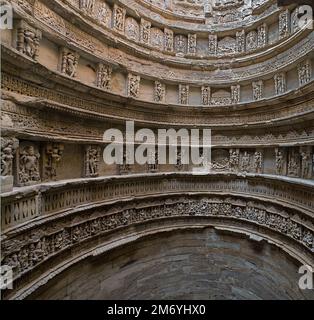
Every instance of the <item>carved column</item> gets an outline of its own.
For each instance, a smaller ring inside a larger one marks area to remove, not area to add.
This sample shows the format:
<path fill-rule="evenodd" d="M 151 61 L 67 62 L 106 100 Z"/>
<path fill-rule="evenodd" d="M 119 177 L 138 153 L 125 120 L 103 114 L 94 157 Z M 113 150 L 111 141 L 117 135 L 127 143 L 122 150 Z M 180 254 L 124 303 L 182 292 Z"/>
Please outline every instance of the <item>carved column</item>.
<path fill-rule="evenodd" d="M 288 9 L 286 9 L 280 13 L 279 16 L 279 39 L 285 38 L 285 37 L 289 36 L 290 32 L 290 13 Z"/>
<path fill-rule="evenodd" d="M 245 30 L 243 30 L 236 33 L 236 48 L 237 52 L 241 53 L 244 52 L 245 52 Z"/>
<path fill-rule="evenodd" d="M 241 94 L 240 92 L 241 88 L 240 90 L 240 85 L 233 85 L 235 86 L 231 86 L 231 97 L 232 103 L 234 103 L 235 104 L 240 102 Z"/>
<path fill-rule="evenodd" d="M 18 140 L 12 137 L 1 137 L 1 182 L 1 192 L 8 192 L 12 191 L 14 182 L 13 173 L 13 162 L 19 142 Z"/>
<path fill-rule="evenodd" d="M 203 105 L 210 105 L 211 103 L 211 88 L 208 86 L 202 86 L 201 90 L 202 104 Z"/>
<path fill-rule="evenodd" d="M 218 44 L 217 35 L 210 34 L 209 37 L 209 55 L 216 55 L 217 53 L 217 46 Z"/>
<path fill-rule="evenodd" d="M 174 50 L 174 34 L 172 30 L 165 28 L 164 31 L 164 45 L 165 51 L 169 52 L 173 52 Z"/>
<path fill-rule="evenodd" d="M 189 55 L 194 55 L 192 56 L 196 55 L 197 49 L 197 35 L 195 34 L 188 34 L 188 43 L 187 50 Z"/>
<path fill-rule="evenodd" d="M 268 28 L 266 24 L 264 23 L 258 27 L 258 47 L 260 48 L 266 46 L 268 41 Z"/>
<path fill-rule="evenodd" d="M 308 59 L 307 60 L 303 62 L 298 65 L 298 71 L 299 85 L 302 86 L 306 84 L 311 81 L 312 75 L 312 68 L 311 61 L 312 60 Z"/>
<path fill-rule="evenodd" d="M 33 27 L 32 27 L 24 21 L 21 19 L 18 23 L 17 27 L 17 31 L 16 47 L 18 51 L 24 54 L 30 58 L 37 61 L 39 48 L 39 43 L 42 37 L 42 35 L 41 31 Z"/>
<path fill-rule="evenodd" d="M 140 31 L 140 39 L 141 43 L 146 44 L 150 44 L 151 32 L 151 22 L 148 21 L 142 18 L 141 20 Z"/>
<path fill-rule="evenodd" d="M 279 73 L 274 76 L 275 88 L 275 94 L 278 95 L 285 93 L 287 89 L 286 84 L 286 75 L 283 71 L 282 73 Z"/>
<path fill-rule="evenodd" d="M 126 9 L 122 8 L 115 4 L 114 3 L 113 18 L 113 28 L 120 32 L 124 32 L 125 30 L 125 25 Z"/>

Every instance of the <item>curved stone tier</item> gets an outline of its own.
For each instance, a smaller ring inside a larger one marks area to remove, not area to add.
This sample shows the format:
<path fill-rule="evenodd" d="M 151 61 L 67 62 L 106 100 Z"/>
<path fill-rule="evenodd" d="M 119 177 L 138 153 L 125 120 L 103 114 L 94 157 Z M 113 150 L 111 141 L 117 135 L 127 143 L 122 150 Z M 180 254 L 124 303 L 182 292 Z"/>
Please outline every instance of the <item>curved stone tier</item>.
<path fill-rule="evenodd" d="M 107 248 L 136 239 L 143 233 L 169 228 L 173 229 L 189 226 L 213 226 L 236 230 L 261 237 L 276 244 L 302 263 L 313 265 L 314 210 L 313 184 L 263 176 L 210 175 L 202 176 L 185 174 L 153 174 L 147 180 L 147 175 L 134 175 L 127 177 L 118 177 L 72 181 L 26 188 L 2 195 L 2 225 L 5 229 L 2 235 L 2 252 L 5 264 L 13 267 L 16 280 L 14 293 L 9 291 L 7 296 L 13 298 L 23 297 L 47 281 L 46 275 L 50 278 L 63 269 L 87 255 L 98 254 Z M 40 265 L 41 273 L 35 272 Z"/>

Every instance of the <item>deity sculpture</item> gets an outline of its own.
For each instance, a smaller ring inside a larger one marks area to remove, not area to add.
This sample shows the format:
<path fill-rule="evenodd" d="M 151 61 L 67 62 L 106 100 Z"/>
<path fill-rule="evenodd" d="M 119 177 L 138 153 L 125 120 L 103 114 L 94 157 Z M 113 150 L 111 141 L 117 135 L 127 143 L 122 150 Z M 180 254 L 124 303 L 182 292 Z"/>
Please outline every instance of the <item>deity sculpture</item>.
<path fill-rule="evenodd" d="M 202 101 L 202 105 L 209 105 L 211 101 L 211 88 L 208 86 L 202 86 L 201 91 Z"/>
<path fill-rule="evenodd" d="M 277 174 L 281 175 L 283 170 L 283 160 L 284 162 L 283 154 L 280 150 L 276 149 L 275 162 L 276 160 L 276 174 Z"/>
<path fill-rule="evenodd" d="M 103 64 L 99 64 L 97 70 L 97 86 L 101 88 L 106 90 L 110 90 L 111 88 L 111 82 L 112 68 Z"/>
<path fill-rule="evenodd" d="M 164 31 L 164 47 L 166 51 L 171 52 L 173 51 L 173 39 L 174 35 L 172 30 L 165 28 Z"/>
<path fill-rule="evenodd" d="M 86 169 L 85 175 L 88 177 L 97 177 L 99 174 L 98 170 L 98 166 L 100 159 L 100 147 L 96 146 L 88 146 L 86 149 Z"/>
<path fill-rule="evenodd" d="M 155 99 L 153 99 L 157 102 L 164 102 L 165 100 L 165 85 L 160 82 L 161 81 L 156 81 L 155 84 Z"/>
<path fill-rule="evenodd" d="M 63 145 L 58 143 L 56 144 L 51 144 L 49 143 L 46 147 L 46 151 L 45 158 L 46 156 L 45 174 L 47 179 L 50 180 L 55 180 L 57 176 L 57 165 L 60 161 L 62 157 L 64 147 Z"/>
<path fill-rule="evenodd" d="M 241 167 L 242 171 L 247 172 L 249 171 L 250 167 L 250 156 L 247 151 L 245 151 L 242 157 L 241 162 Z"/>
<path fill-rule="evenodd" d="M 236 150 L 230 150 L 230 160 L 229 158 L 230 165 L 230 169 L 234 172 L 238 171 L 239 161 L 239 152 Z"/>
<path fill-rule="evenodd" d="M 285 73 L 279 73 L 274 76 L 275 86 L 275 91 L 276 95 L 279 95 L 285 93 L 286 89 L 286 77 Z"/>
<path fill-rule="evenodd" d="M 187 105 L 189 102 L 189 86 L 187 85 L 181 85 L 180 83 L 179 88 L 179 103 L 182 104 Z"/>
<path fill-rule="evenodd" d="M 125 20 L 126 10 L 116 5 L 114 7 L 114 28 L 115 28 L 119 31 L 123 32 L 124 30 L 125 24 Z"/>
<path fill-rule="evenodd" d="M 2 138 L 1 140 L 2 144 L 1 149 L 1 176 L 12 176 L 13 174 L 13 169 L 12 171 L 13 165 L 14 152 L 15 150 L 14 143 L 12 139 L 6 139 Z"/>
<path fill-rule="evenodd" d="M 256 173 L 261 173 L 262 169 L 263 160 L 262 153 L 263 152 L 258 152 L 257 150 L 254 154 L 253 161 L 254 159 L 254 166 Z"/>
<path fill-rule="evenodd" d="M 40 181 L 39 166 L 39 160 L 40 156 L 39 153 L 37 153 L 32 145 L 29 145 L 24 147 L 20 154 L 19 163 L 19 179 L 21 183 L 26 184 L 32 182 L 36 182 Z"/>
<path fill-rule="evenodd" d="M 30 26 L 24 21 L 20 21 L 18 26 L 17 29 L 17 50 L 22 53 L 26 55 L 32 59 L 37 60 L 39 44 L 41 37 L 42 36 L 40 31 Z"/>
<path fill-rule="evenodd" d="M 264 85 L 262 80 L 260 80 L 252 83 L 253 93 L 253 100 L 257 101 L 263 98 L 263 93 Z"/>
<path fill-rule="evenodd" d="M 76 77 L 76 72 L 78 64 L 79 57 L 78 54 L 72 52 L 64 48 L 62 54 L 62 59 L 61 72 L 69 76 L 70 77 Z"/>
<path fill-rule="evenodd" d="M 303 178 L 307 178 L 309 177 L 310 167 L 310 155 L 309 153 L 305 151 L 301 151 L 300 156 L 301 154 L 301 177 Z"/>
<path fill-rule="evenodd" d="M 140 76 L 129 74 L 128 79 L 128 95 L 131 97 L 136 98 L 139 96 L 140 84 Z"/>

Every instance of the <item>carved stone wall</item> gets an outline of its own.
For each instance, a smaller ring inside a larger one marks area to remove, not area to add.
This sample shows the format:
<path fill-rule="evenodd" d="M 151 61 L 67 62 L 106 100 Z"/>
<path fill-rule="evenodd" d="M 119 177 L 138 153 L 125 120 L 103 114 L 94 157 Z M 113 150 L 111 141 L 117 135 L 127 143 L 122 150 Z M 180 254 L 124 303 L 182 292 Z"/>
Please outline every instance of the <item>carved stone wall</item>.
<path fill-rule="evenodd" d="M 13 29 L 1 33 L 2 66 L 1 75 L 2 102 L 1 115 L 1 180 L 2 226 L 4 237 L 1 260 L 13 268 L 16 287 L 13 292 L 5 292 L 5 298 L 25 298 L 39 287 L 45 272 L 55 274 L 67 261 L 69 251 L 78 261 L 85 253 L 78 248 L 95 251 L 95 243 L 107 245 L 107 238 L 114 234 L 118 243 L 125 236 L 138 236 L 137 232 L 153 232 L 153 226 L 164 228 L 186 224 L 229 228 L 271 241 L 287 253 L 296 252 L 300 263 L 313 262 L 314 103 L 313 88 L 314 33 L 312 29 L 299 27 L 299 13 L 297 5 L 280 8 L 272 1 L 243 1 L 131 0 L 127 1 L 83 0 L 27 1 L 11 0 L 15 12 Z M 184 152 L 178 148 L 174 163 L 162 164 L 157 149 L 146 155 L 152 162 L 144 164 L 128 164 L 130 153 L 126 148 L 125 121 L 134 121 L 136 130 L 149 129 L 157 137 L 158 129 L 186 129 L 189 134 L 196 129 L 212 129 L 212 158 L 206 175 L 197 174 L 196 165 L 184 163 Z M 104 150 L 112 141 L 102 139 L 106 129 L 120 129 L 124 138 L 121 164 L 107 164 L 103 159 Z"/>

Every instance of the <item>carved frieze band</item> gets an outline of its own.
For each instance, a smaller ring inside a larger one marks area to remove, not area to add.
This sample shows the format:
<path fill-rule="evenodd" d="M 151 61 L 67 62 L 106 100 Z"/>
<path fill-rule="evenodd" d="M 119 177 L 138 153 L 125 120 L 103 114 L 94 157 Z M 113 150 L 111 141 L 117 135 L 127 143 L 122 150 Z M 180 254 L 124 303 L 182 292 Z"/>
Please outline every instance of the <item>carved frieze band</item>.
<path fill-rule="evenodd" d="M 151 201 L 149 205 L 145 204 L 139 205 L 132 204 L 121 206 L 113 206 L 85 214 L 84 212 L 74 218 L 69 217 L 62 221 L 55 221 L 54 227 L 47 228 L 43 226 L 24 232 L 19 235 L 9 238 L 2 242 L 2 261 L 13 268 L 14 279 L 18 279 L 42 263 L 52 258 L 58 254 L 82 242 L 134 224 L 152 221 L 157 219 L 198 217 L 203 218 L 208 218 L 210 224 L 210 218 L 230 219 L 254 224 L 274 231 L 301 245 L 312 253 L 314 249 L 314 235 L 313 224 L 309 221 L 296 217 L 294 212 L 290 213 L 277 206 L 266 206 L 258 202 L 235 198 L 204 197 L 199 199 L 181 197 L 176 199 L 169 199 L 165 201 Z"/>

